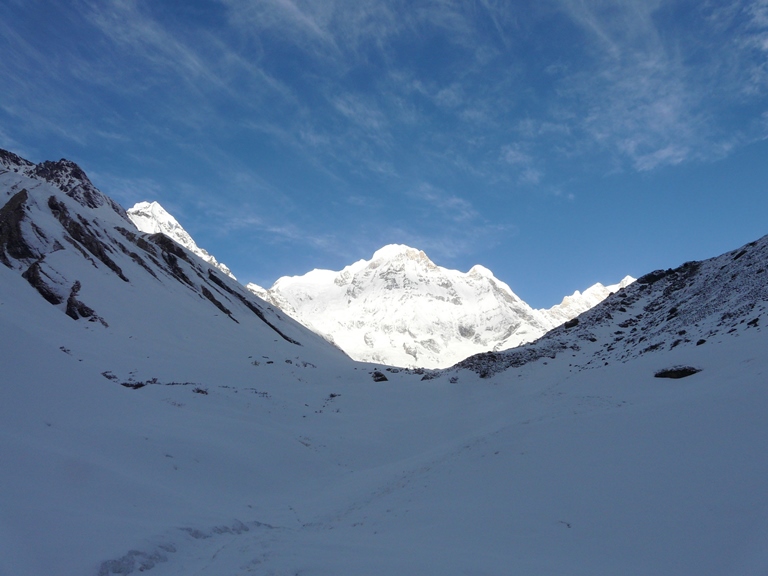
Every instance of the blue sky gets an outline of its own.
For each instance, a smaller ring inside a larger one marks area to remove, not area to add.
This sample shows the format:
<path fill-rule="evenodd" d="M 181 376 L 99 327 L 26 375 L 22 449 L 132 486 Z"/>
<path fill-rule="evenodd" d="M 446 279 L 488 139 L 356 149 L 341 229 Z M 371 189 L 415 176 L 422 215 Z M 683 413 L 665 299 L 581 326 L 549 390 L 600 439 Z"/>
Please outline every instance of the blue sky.
<path fill-rule="evenodd" d="M 281 275 L 301 274 L 313 268 L 339 269 L 389 243 L 404 243 L 424 250 L 438 265 L 464 270 L 483 263 L 533 307 L 551 306 L 572 291 L 723 253 L 768 233 L 768 1 L 549 0 L 506 2 L 495 0 L 212 0 L 208 1 L 74 0 L 66 1 L 0 0 L 0 145 L 34 161 L 65 157 L 80 163 L 97 186 L 127 207 L 140 200 L 157 200 L 176 217 L 200 244 L 229 266 L 240 280 L 268 286 Z"/>

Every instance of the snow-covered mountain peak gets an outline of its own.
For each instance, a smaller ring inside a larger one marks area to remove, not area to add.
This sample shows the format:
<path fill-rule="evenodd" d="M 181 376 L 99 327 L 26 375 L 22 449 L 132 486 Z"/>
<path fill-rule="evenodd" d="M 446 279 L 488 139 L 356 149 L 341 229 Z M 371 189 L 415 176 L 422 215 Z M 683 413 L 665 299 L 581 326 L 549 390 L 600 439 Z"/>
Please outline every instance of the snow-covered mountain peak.
<path fill-rule="evenodd" d="M 235 279 L 229 268 L 222 263 L 218 262 L 214 256 L 198 246 L 192 238 L 173 216 L 169 213 L 156 201 L 150 202 L 144 201 L 136 204 L 126 212 L 128 217 L 140 231 L 152 234 L 160 233 L 164 234 L 208 263 L 214 266 L 232 278 Z"/>
<path fill-rule="evenodd" d="M 467 275 L 478 278 L 494 278 L 493 272 L 487 268 L 479 264 L 474 266 L 468 271 Z"/>
<path fill-rule="evenodd" d="M 577 290 L 571 295 L 565 296 L 559 306 L 563 306 L 577 302 L 582 302 L 586 300 L 592 302 L 592 306 L 603 300 L 609 295 L 627 286 L 636 280 L 630 276 L 626 276 L 619 283 L 606 286 L 599 282 L 591 286 L 582 292 Z"/>
<path fill-rule="evenodd" d="M 0 149 L 0 166 L 10 172 L 19 173 L 39 181 L 44 181 L 51 184 L 84 207 L 99 210 L 103 208 L 107 211 L 106 217 L 111 219 L 116 214 L 122 219 L 127 220 L 127 214 L 122 207 L 95 187 L 82 169 L 75 163 L 64 158 L 58 161 L 46 161 L 35 164 L 11 152 Z"/>
<path fill-rule="evenodd" d="M 571 295 L 564 297 L 561 303 L 548 309 L 543 311 L 558 325 L 567 321 L 592 308 L 612 294 L 617 292 L 635 282 L 634 278 L 630 276 L 625 276 L 619 283 L 607 286 L 598 282 L 582 292 L 577 290 Z"/>
<path fill-rule="evenodd" d="M 386 260 L 410 259 L 419 260 L 426 258 L 426 254 L 422 251 L 403 244 L 390 244 L 384 246 L 376 251 L 374 253 L 371 261 Z"/>
<path fill-rule="evenodd" d="M 548 310 L 535 310 L 517 297 L 508 285 L 496 278 L 488 268 L 477 264 L 466 273 L 437 266 L 423 251 L 405 245 L 391 244 L 377 250 L 370 260 L 360 260 L 339 271 L 315 270 L 304 275 L 279 278 L 269 290 L 251 284 L 247 286 L 251 291 L 336 343 L 354 359 L 377 362 L 398 366 L 435 368 L 449 366 L 475 352 L 510 348 L 532 340 L 591 306 L 609 293 L 603 286 L 585 291 L 588 297 L 577 293 L 564 305 Z"/>
<path fill-rule="evenodd" d="M 130 210 L 136 217 L 143 217 L 151 220 L 151 224 L 157 229 L 155 233 L 161 231 L 161 222 L 168 226 L 180 226 L 175 218 L 169 213 L 156 201 L 149 202 L 143 201 L 135 204 Z"/>
<path fill-rule="evenodd" d="M 156 201 L 150 202 L 143 201 L 136 204 L 128 210 L 129 216 L 140 231 L 147 233 L 163 233 L 176 241 L 183 246 L 188 247 L 196 244 L 188 233 L 183 228 L 173 216 L 169 213 Z"/>
<path fill-rule="evenodd" d="M 379 268 L 388 269 L 401 269 L 407 268 L 415 270 L 422 269 L 436 269 L 437 267 L 427 256 L 423 251 L 401 244 L 391 244 L 383 247 L 375 252 L 370 260 L 365 264 L 371 270 Z"/>

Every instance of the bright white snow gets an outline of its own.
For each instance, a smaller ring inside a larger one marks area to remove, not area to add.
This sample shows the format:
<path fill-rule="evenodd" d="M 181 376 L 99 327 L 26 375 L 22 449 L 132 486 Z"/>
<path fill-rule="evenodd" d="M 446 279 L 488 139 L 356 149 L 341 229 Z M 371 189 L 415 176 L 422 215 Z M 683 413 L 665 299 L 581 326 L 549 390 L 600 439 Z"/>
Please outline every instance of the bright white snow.
<path fill-rule="evenodd" d="M 354 359 L 397 366 L 434 368 L 447 367 L 475 353 L 511 348 L 533 340 L 598 303 L 610 294 L 634 281 L 628 276 L 619 284 L 606 287 L 598 283 L 582 293 L 576 292 L 548 310 L 534 310 L 514 294 L 507 284 L 495 278 L 491 271 L 477 264 L 466 273 L 437 266 L 422 251 L 403 245 L 388 245 L 376 251 L 370 261 L 361 260 L 339 271 L 315 270 L 302 276 L 280 278 L 268 291 L 252 283 L 248 289 L 335 343 Z"/>
<path fill-rule="evenodd" d="M 407 374 L 386 372 L 389 382 L 373 383 L 368 367 L 330 358 L 313 358 L 319 367 L 304 367 L 278 342 L 245 344 L 225 321 L 196 319 L 174 328 L 154 294 L 143 314 L 144 332 L 135 330 L 127 308 L 110 331 L 76 323 L 45 303 L 0 266 L 3 385 L 0 389 L 0 487 L 0 574 L 135 574 L 143 564 L 156 575 L 413 573 L 478 574 L 764 574 L 768 564 L 765 542 L 768 533 L 767 460 L 759 456 L 768 450 L 765 332 L 747 331 L 708 346 L 680 348 L 593 370 L 571 372 L 567 354 L 484 380 L 464 370 L 453 385 L 444 377 L 423 382 Z M 199 383 L 209 394 L 194 393 L 193 386 L 151 385 L 132 391 L 100 374 Z M 680 381 L 654 379 L 656 369 L 683 363 L 703 368 L 700 373 Z"/>

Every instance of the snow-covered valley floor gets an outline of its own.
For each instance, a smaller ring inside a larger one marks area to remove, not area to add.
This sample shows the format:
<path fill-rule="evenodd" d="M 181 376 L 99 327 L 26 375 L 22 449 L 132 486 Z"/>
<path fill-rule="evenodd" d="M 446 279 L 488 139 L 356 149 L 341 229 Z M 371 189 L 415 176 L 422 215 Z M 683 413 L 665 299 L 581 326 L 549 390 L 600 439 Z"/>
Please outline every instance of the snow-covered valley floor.
<path fill-rule="evenodd" d="M 108 364 L 111 353 L 92 340 L 91 356 L 79 358 L 76 350 L 50 352 L 57 339 L 3 309 L 1 333 L 16 335 L 1 346 L 5 385 L 0 390 L 0 513 L 0 574 L 128 574 L 145 570 L 156 575 L 331 574 L 590 574 L 765 574 L 768 567 L 768 455 L 766 337 L 759 329 L 746 329 L 701 346 L 682 347 L 599 368 L 575 372 L 564 355 L 484 379 L 466 370 L 424 382 L 414 374 L 385 372 L 389 381 L 373 382 L 369 366 L 344 363 L 324 368 L 303 367 L 280 360 L 252 367 L 262 372 L 218 379 L 213 371 L 199 376 L 208 394 L 194 393 L 195 385 L 149 385 L 133 390 L 93 373 L 100 357 Z M 653 378 L 658 369 L 681 364 L 697 366 L 703 371 L 680 380 Z"/>

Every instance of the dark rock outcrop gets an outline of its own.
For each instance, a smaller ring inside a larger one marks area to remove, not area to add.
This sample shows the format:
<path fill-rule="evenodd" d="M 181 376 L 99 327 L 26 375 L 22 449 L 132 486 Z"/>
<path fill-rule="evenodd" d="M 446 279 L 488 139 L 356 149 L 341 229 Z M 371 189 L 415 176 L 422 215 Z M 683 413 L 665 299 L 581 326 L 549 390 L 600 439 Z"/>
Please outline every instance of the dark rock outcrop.
<path fill-rule="evenodd" d="M 128 282 L 120 267 L 115 263 L 107 253 L 110 249 L 109 246 L 98 237 L 97 232 L 92 231 L 91 227 L 87 221 L 81 218 L 75 219 L 71 217 L 67 208 L 64 203 L 59 201 L 52 195 L 48 200 L 48 206 L 52 213 L 67 231 L 69 235 L 66 239 L 74 244 L 77 242 L 104 264 L 124 281 Z"/>
<path fill-rule="evenodd" d="M 30 285 L 34 287 L 45 300 L 54 305 L 59 305 L 64 299 L 46 282 L 41 268 L 44 258 L 33 263 L 21 276 L 27 280 Z"/>
<path fill-rule="evenodd" d="M 0 210 L 0 261 L 8 267 L 14 267 L 9 258 L 17 260 L 25 260 L 39 257 L 26 241 L 22 232 L 21 224 L 26 214 L 25 208 L 28 197 L 27 190 L 23 189 L 14 195 Z"/>
<path fill-rule="evenodd" d="M 67 301 L 65 314 L 76 320 L 82 318 L 86 318 L 90 321 L 94 322 L 97 321 L 106 327 L 109 326 L 101 317 L 97 315 L 93 309 L 78 300 L 77 295 L 81 288 L 81 284 L 79 281 L 75 281 Z"/>

